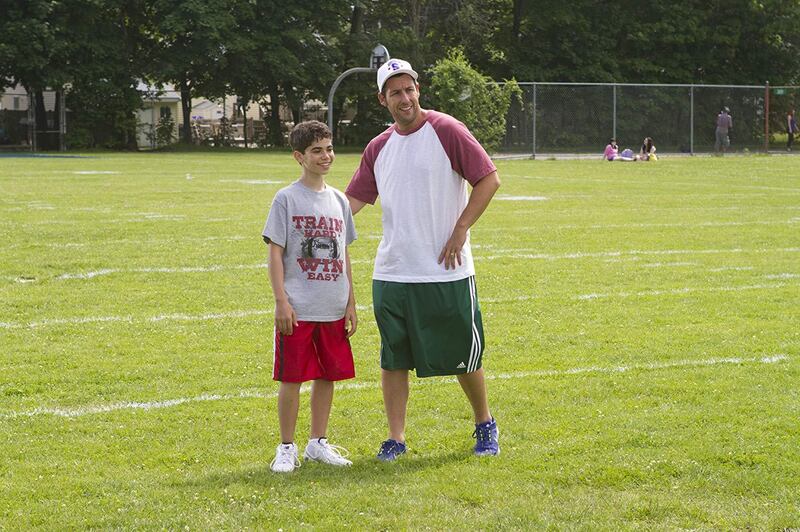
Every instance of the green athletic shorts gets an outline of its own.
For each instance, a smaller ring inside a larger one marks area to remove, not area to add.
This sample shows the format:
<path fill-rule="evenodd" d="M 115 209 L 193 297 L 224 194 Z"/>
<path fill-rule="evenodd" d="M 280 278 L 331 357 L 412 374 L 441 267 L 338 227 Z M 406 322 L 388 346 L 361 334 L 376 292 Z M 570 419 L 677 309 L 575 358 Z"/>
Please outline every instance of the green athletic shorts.
<path fill-rule="evenodd" d="M 373 280 L 373 301 L 374 311 L 381 338 L 381 367 L 386 370 L 415 369 L 418 377 L 461 374 L 475 371 L 481 367 L 484 347 L 484 336 L 481 315 L 473 276 L 459 281 L 436 283 L 403 283 Z"/>

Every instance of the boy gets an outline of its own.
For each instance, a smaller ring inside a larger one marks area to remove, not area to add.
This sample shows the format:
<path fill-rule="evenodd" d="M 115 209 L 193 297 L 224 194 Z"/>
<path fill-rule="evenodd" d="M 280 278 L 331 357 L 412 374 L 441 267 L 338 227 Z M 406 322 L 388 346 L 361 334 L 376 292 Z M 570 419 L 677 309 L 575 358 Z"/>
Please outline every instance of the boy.
<path fill-rule="evenodd" d="M 310 438 L 304 453 L 304 459 L 340 466 L 352 465 L 340 452 L 346 450 L 329 444 L 326 435 L 335 381 L 353 378 L 355 374 L 349 338 L 356 332 L 357 322 L 348 246 L 356 237 L 351 209 L 343 193 L 325 184 L 324 178 L 335 158 L 332 143 L 332 134 L 326 125 L 317 121 L 300 122 L 289 134 L 293 155 L 302 168 L 301 177 L 294 183 L 278 191 L 274 198 L 262 236 L 269 246 L 269 273 L 275 300 L 275 353 L 273 379 L 279 381 L 278 408 L 281 440 L 270 468 L 275 472 L 288 473 L 300 466 L 294 435 L 299 406 L 300 383 L 311 380 L 311 425 Z"/>

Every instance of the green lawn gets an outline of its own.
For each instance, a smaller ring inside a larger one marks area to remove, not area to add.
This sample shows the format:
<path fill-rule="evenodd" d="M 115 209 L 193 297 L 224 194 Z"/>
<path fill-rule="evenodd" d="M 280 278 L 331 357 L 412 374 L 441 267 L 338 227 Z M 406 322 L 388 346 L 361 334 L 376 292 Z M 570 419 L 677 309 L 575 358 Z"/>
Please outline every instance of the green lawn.
<path fill-rule="evenodd" d="M 354 465 L 345 471 L 311 463 L 284 477 L 268 471 L 278 439 L 275 384 L 271 379 L 272 302 L 260 233 L 274 192 L 295 178 L 299 169 L 288 153 L 96 154 L 85 158 L 0 158 L 0 529 L 138 528 L 151 529 L 541 529 L 780 529 L 800 526 L 800 159 L 786 156 L 664 159 L 655 164 L 590 161 L 499 161 L 502 188 L 472 233 L 487 340 L 485 363 L 492 409 L 501 426 L 501 456 L 481 459 L 471 456 L 471 413 L 457 384 L 451 379 L 413 380 L 408 431 L 409 454 L 395 465 L 373 459 L 386 430 L 379 384 L 378 337 L 371 311 L 371 264 L 380 233 L 380 207 L 366 208 L 356 219 L 359 239 L 351 246 L 360 322 L 353 344 L 358 378 L 338 387 L 329 437 L 350 450 Z M 352 154 L 339 156 L 328 182 L 343 189 L 359 160 Z M 308 437 L 308 394 L 302 396 L 298 442 Z"/>

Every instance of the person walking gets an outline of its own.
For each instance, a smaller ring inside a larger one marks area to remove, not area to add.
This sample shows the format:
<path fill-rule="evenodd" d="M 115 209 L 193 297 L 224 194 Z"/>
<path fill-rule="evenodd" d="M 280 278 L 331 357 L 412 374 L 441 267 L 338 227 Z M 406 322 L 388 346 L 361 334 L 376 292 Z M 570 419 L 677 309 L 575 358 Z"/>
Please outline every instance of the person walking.
<path fill-rule="evenodd" d="M 365 147 L 360 164 L 345 191 L 354 214 L 381 197 L 383 236 L 376 254 L 373 277 L 373 307 L 381 339 L 380 354 L 383 398 L 388 424 L 388 437 L 381 445 L 377 458 L 384 461 L 393 461 L 406 452 L 406 417 L 409 394 L 409 371 L 415 369 L 418 377 L 455 375 L 472 408 L 474 420 L 474 455 L 499 455 L 499 428 L 490 411 L 482 361 L 484 342 L 481 310 L 478 302 L 469 230 L 488 206 L 500 183 L 496 168 L 486 152 L 465 125 L 445 113 L 420 108 L 418 75 L 407 61 L 393 58 L 377 70 L 378 101 L 391 113 L 394 123 Z"/>
<path fill-rule="evenodd" d="M 723 156 L 730 145 L 730 131 L 732 128 L 732 118 L 730 115 L 730 110 L 726 105 L 718 115 L 716 119 L 715 142 L 715 151 Z"/>
<path fill-rule="evenodd" d="M 786 122 L 788 135 L 787 140 L 787 151 L 792 151 L 792 146 L 794 142 L 794 137 L 798 130 L 798 125 L 795 116 L 795 110 L 793 109 L 788 113 Z"/>

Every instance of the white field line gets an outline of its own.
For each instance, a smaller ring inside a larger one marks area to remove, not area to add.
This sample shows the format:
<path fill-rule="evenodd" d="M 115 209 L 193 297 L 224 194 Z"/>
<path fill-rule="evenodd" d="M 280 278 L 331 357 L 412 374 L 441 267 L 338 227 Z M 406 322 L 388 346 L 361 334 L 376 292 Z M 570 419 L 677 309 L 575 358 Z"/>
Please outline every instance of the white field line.
<path fill-rule="evenodd" d="M 534 231 L 538 232 L 551 229 L 576 229 L 580 230 L 599 229 L 657 228 L 736 227 L 754 225 L 789 225 L 800 224 L 800 218 L 792 218 L 788 220 L 764 220 L 742 221 L 687 223 L 634 223 L 612 224 L 566 224 L 531 226 L 491 227 L 480 226 L 473 230 L 473 234 L 479 234 L 485 232 L 503 232 L 522 231 L 527 232 Z"/>
<path fill-rule="evenodd" d="M 763 284 L 739 286 L 707 287 L 694 288 L 690 287 L 664 290 L 653 290 L 633 292 L 599 293 L 586 294 L 575 296 L 574 299 L 581 300 L 587 300 L 611 298 L 645 297 L 654 296 L 677 295 L 708 292 L 736 292 L 754 290 L 765 290 L 782 288 L 792 286 L 800 286 L 795 284 L 777 283 L 779 284 Z"/>
<path fill-rule="evenodd" d="M 640 223 L 618 224 L 596 224 L 588 225 L 570 224 L 506 227 L 499 228 L 479 226 L 472 231 L 473 235 L 479 235 L 483 233 L 507 232 L 527 232 L 534 231 L 539 232 L 552 229 L 577 229 L 581 230 L 596 229 L 655 228 L 659 227 L 670 228 L 728 227 L 755 225 L 783 225 L 800 224 L 800 217 L 776 221 L 763 220 L 736 222 L 706 222 L 694 224 L 680 223 Z M 24 246 L 58 248 L 68 248 L 122 244 L 147 245 L 193 241 L 226 241 L 259 240 L 259 235 L 249 236 L 234 235 L 232 236 L 185 237 L 178 239 L 132 239 L 98 240 L 87 242 L 34 242 L 26 244 L 18 243 L 11 244 L 5 248 L 16 248 Z M 383 236 L 379 234 L 365 234 L 359 238 L 367 240 L 380 240 Z M 483 248 L 491 248 L 492 244 L 484 244 Z M 478 248 L 478 244 L 473 244 L 473 249 Z M 91 210 L 91 208 L 75 209 L 79 210 Z M 69 223 L 78 223 L 73 220 Z"/>
<path fill-rule="evenodd" d="M 794 247 L 790 248 L 775 248 L 745 249 L 741 248 L 719 249 L 651 250 L 638 250 L 591 252 L 579 252 L 558 254 L 542 253 L 527 253 L 536 249 L 534 248 L 504 249 L 491 250 L 498 255 L 475 256 L 475 260 L 494 260 L 511 258 L 520 259 L 556 260 L 613 257 L 640 256 L 685 255 L 759 253 L 769 253 L 773 252 L 784 253 L 793 253 L 800 252 L 800 248 Z"/>
<path fill-rule="evenodd" d="M 521 196 L 503 195 L 499 195 L 494 197 L 495 200 L 502 201 L 546 201 L 550 199 L 548 197 L 540 196 Z"/>
<path fill-rule="evenodd" d="M 254 316 L 272 315 L 273 310 L 253 309 L 215 313 L 209 313 L 197 315 L 179 313 L 137 318 L 130 316 L 108 316 L 46 319 L 25 324 L 10 322 L 0 322 L 0 329 L 28 329 L 59 325 L 84 324 L 102 322 L 151 323 L 175 321 L 195 322 L 200 321 L 246 318 Z M 704 287 L 696 288 L 691 287 L 662 290 L 656 290 L 633 292 L 603 293 L 594 293 L 571 296 L 572 300 L 583 301 L 607 298 L 621 298 L 682 295 L 696 293 L 733 292 L 756 290 L 766 290 L 800 286 L 799 284 L 777 283 L 741 286 Z M 481 303 L 503 303 L 535 300 L 543 297 L 531 294 L 508 297 L 493 297 L 480 298 Z M 373 310 L 372 304 L 356 306 L 359 311 Z"/>
<path fill-rule="evenodd" d="M 277 180 L 249 179 L 220 179 L 219 182 L 228 183 L 236 183 L 252 185 L 278 185 L 285 184 L 286 181 Z M 189 176 L 189 174 L 186 175 Z"/>
<path fill-rule="evenodd" d="M 800 193 L 800 188 L 790 187 L 778 187 L 763 185 L 753 185 L 725 183 L 725 187 L 730 189 L 736 188 L 775 191 L 796 192 Z M 581 178 L 583 179 L 574 179 L 573 182 L 594 182 L 608 185 L 627 184 L 652 186 L 654 183 L 630 180 L 617 180 L 595 179 Z M 680 182 L 668 181 L 663 184 L 669 186 L 676 185 L 696 189 L 703 187 L 716 188 L 720 185 L 716 182 Z M 511 177 L 525 179 L 533 179 L 563 181 L 566 179 L 562 176 L 533 176 L 521 174 L 511 174 L 503 172 L 503 177 Z"/>
<path fill-rule="evenodd" d="M 153 323 L 177 321 L 182 322 L 191 322 L 247 318 L 255 316 L 271 316 L 274 311 L 270 309 L 249 309 L 215 313 L 193 314 L 176 313 L 137 318 L 132 316 L 105 316 L 45 319 L 24 324 L 7 322 L 0 322 L 0 329 L 29 329 L 60 325 L 118 322 L 132 323 Z M 372 309 L 372 305 L 357 305 L 357 310 L 366 311 Z"/>
<path fill-rule="evenodd" d="M 46 415 L 69 418 L 127 410 L 140 410 L 147 411 L 168 408 L 190 403 L 244 399 L 277 399 L 277 392 L 243 390 L 235 393 L 225 394 L 203 394 L 198 396 L 146 402 L 125 401 L 100 405 L 90 405 L 79 407 L 38 407 L 33 410 L 2 412 L 0 418 L 10 418 L 31 417 Z M 773 364 L 789 360 L 787 355 L 780 354 L 775 356 L 742 358 L 738 357 L 691 360 L 681 360 L 670 362 L 602 367 L 598 366 L 580 367 L 563 370 L 538 370 L 521 372 L 490 374 L 485 375 L 487 380 L 505 380 L 535 378 L 560 377 L 589 374 L 603 374 L 714 366 L 723 365 L 764 364 Z M 379 389 L 379 382 L 339 383 L 336 388 L 339 392 L 351 390 Z M 415 387 L 445 382 L 453 384 L 457 380 L 452 377 L 425 379 L 424 381 L 412 379 L 411 384 Z M 311 389 L 307 386 L 302 386 L 301 391 L 305 394 Z"/>
<path fill-rule="evenodd" d="M 657 262 L 655 263 L 647 263 L 641 264 L 642 267 L 649 268 L 676 267 L 697 266 L 700 264 L 693 262 Z"/>
<path fill-rule="evenodd" d="M 729 249 L 679 250 L 642 250 L 591 252 L 582 252 L 559 254 L 551 254 L 543 253 L 535 254 L 527 253 L 535 248 L 521 248 L 517 249 L 490 249 L 496 255 L 475 255 L 476 260 L 520 259 L 537 260 L 564 260 L 590 258 L 615 258 L 648 256 L 706 254 L 718 254 L 787 252 L 791 253 L 800 252 L 800 248 L 746 249 L 737 248 Z M 183 273 L 216 272 L 230 270 L 242 270 L 267 269 L 268 265 L 263 263 L 251 265 L 220 265 L 198 266 L 133 268 L 129 269 L 109 268 L 86 272 L 72 273 L 64 273 L 57 277 L 58 280 L 87 279 L 117 273 Z M 644 265 L 648 267 L 683 266 L 695 265 L 690 262 L 675 262 L 673 263 L 657 263 Z M 373 264 L 373 259 L 353 259 L 350 264 Z"/>
<path fill-rule="evenodd" d="M 117 245 L 124 244 L 137 245 L 174 244 L 186 242 L 238 241 L 247 240 L 262 241 L 259 236 L 211 236 L 207 237 L 182 237 L 179 239 L 130 239 L 100 240 L 88 242 L 35 242 L 27 244 L 17 243 L 7 246 L 10 248 L 16 248 L 25 246 L 36 247 L 44 247 L 60 249 L 67 248 L 76 248 L 101 245 Z"/>
<path fill-rule="evenodd" d="M 618 298 L 664 296 L 681 295 L 695 293 L 734 292 L 756 290 L 765 290 L 796 286 L 800 285 L 783 283 L 767 284 L 736 286 L 706 287 L 689 287 L 661 290 L 652 290 L 633 292 L 601 293 L 591 293 L 572 296 L 572 300 L 584 301 L 597 299 Z M 485 303 L 506 303 L 520 301 L 527 301 L 544 298 L 542 295 L 522 295 L 513 297 L 485 298 L 480 298 L 480 302 Z"/>
<path fill-rule="evenodd" d="M 104 269 L 81 273 L 66 273 L 56 278 L 60 280 L 79 279 L 89 279 L 100 276 L 118 273 L 187 273 L 212 272 L 232 270 L 267 269 L 267 264 L 222 266 L 222 265 L 198 266 L 186 267 L 159 267 L 143 268 L 121 269 Z"/>
<path fill-rule="evenodd" d="M 116 175 L 122 173 L 118 171 L 73 171 L 72 174 L 79 175 Z"/>

